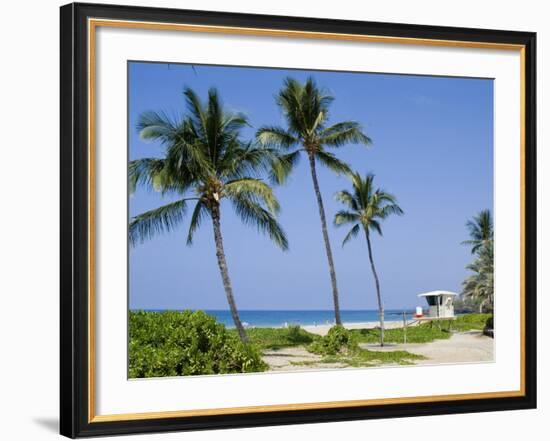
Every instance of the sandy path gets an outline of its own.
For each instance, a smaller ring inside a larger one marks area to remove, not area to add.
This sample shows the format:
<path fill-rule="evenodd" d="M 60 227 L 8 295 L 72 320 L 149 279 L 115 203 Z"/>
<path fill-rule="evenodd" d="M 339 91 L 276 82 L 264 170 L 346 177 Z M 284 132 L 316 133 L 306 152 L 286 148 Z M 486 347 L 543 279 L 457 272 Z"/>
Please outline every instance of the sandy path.
<path fill-rule="evenodd" d="M 309 352 L 302 346 L 298 346 L 264 351 L 262 358 L 265 362 L 269 364 L 271 371 L 295 371 L 317 369 L 328 369 L 343 368 L 347 366 L 340 363 L 320 363 L 321 356 Z"/>
<path fill-rule="evenodd" d="M 414 364 L 421 365 L 456 363 L 488 362 L 494 360 L 493 339 L 484 335 L 479 331 L 469 331 L 471 332 L 454 333 L 448 340 L 438 340 L 428 343 L 398 344 L 388 344 L 383 347 L 373 344 L 361 343 L 361 347 L 368 350 L 389 352 L 399 350 L 403 350 L 426 357 L 424 360 L 415 360 Z M 310 353 L 302 346 L 265 351 L 262 358 L 270 367 L 270 371 L 291 371 L 348 368 L 353 368 L 340 363 L 321 363 L 321 356 Z"/>
<path fill-rule="evenodd" d="M 370 350 L 379 350 L 388 351 L 403 350 L 426 357 L 426 360 L 417 360 L 414 364 L 432 364 L 485 362 L 494 360 L 494 341 L 492 338 L 485 336 L 479 331 L 471 331 L 467 332 L 455 333 L 448 340 L 436 340 L 430 343 L 398 344 L 389 344 L 382 348 L 376 345 L 370 344 L 359 344 L 362 348 Z"/>

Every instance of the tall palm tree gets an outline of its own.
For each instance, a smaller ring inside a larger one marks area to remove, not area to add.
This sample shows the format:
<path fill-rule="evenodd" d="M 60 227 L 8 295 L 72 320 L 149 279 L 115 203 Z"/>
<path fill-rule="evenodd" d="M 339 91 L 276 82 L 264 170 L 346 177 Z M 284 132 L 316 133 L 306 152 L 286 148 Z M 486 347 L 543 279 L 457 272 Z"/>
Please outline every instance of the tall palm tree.
<path fill-rule="evenodd" d="M 270 186 L 257 177 L 260 172 L 267 172 L 267 168 L 273 159 L 273 151 L 241 141 L 240 130 L 248 124 L 245 115 L 224 112 L 216 89 L 209 89 L 208 102 L 203 104 L 193 90 L 186 88 L 184 92 L 188 116 L 174 122 L 165 113 L 147 112 L 141 115 L 137 127 L 142 139 L 161 142 L 165 147 L 165 156 L 161 158 L 145 158 L 131 161 L 129 165 L 129 184 L 132 192 L 139 185 L 151 187 L 164 194 L 178 195 L 177 200 L 134 217 L 129 224 L 129 239 L 132 244 L 150 238 L 156 234 L 173 230 L 185 218 L 188 202 L 195 201 L 187 237 L 187 244 L 191 246 L 194 233 L 208 216 L 212 222 L 218 265 L 233 321 L 242 341 L 247 343 L 247 337 L 239 316 L 232 287 L 225 255 L 221 227 L 222 201 L 226 199 L 231 202 L 237 214 L 245 224 L 253 226 L 270 237 L 283 251 L 288 248 L 287 238 L 274 216 L 279 210 L 279 204 Z"/>
<path fill-rule="evenodd" d="M 472 239 L 462 242 L 462 244 L 472 246 L 471 252 L 474 254 L 478 252 L 481 248 L 489 245 L 493 240 L 493 222 L 490 210 L 486 209 L 481 211 L 472 219 L 467 221 L 466 226 Z"/>
<path fill-rule="evenodd" d="M 490 210 L 486 209 L 481 211 L 465 224 L 467 228 L 471 239 L 461 243 L 472 246 L 471 252 L 476 255 L 475 260 L 470 264 L 466 268 L 474 273 L 463 282 L 463 287 L 462 296 L 467 299 L 479 302 L 480 313 L 484 309 L 493 310 L 494 294 L 494 286 L 493 247 L 494 235 L 493 222 Z"/>
<path fill-rule="evenodd" d="M 341 324 L 338 290 L 334 262 L 328 232 L 324 207 L 317 175 L 316 166 L 317 161 L 337 173 L 346 173 L 350 171 L 348 165 L 341 161 L 333 154 L 327 151 L 327 147 L 338 148 L 350 143 L 370 144 L 371 140 L 362 132 L 361 125 L 354 121 L 345 121 L 328 125 L 329 107 L 334 98 L 319 88 L 311 77 L 303 84 L 292 78 L 286 78 L 282 88 L 276 97 L 276 102 L 281 109 L 286 121 L 287 129 L 275 126 L 263 126 L 257 132 L 257 139 L 263 145 L 278 149 L 283 153 L 279 161 L 274 164 L 274 176 L 278 183 L 283 183 L 296 165 L 302 152 L 306 154 L 309 162 L 312 180 L 318 207 L 331 281 L 336 324 Z"/>
<path fill-rule="evenodd" d="M 365 233 L 371 269 L 374 277 L 379 312 L 380 328 L 380 345 L 384 346 L 384 309 L 377 272 L 374 263 L 371 241 L 371 230 L 382 235 L 381 222 L 391 214 L 402 215 L 403 211 L 398 205 L 394 196 L 374 186 L 374 174 L 367 174 L 364 180 L 358 173 L 354 173 L 350 175 L 353 191 L 344 190 L 337 193 L 335 198 L 347 206 L 347 210 L 341 210 L 335 215 L 334 222 L 337 227 L 346 224 L 353 224 L 351 229 L 343 239 L 342 247 L 350 240 L 358 235 L 362 228 Z"/>
<path fill-rule="evenodd" d="M 493 246 L 492 243 L 480 249 L 477 258 L 470 264 L 466 268 L 474 273 L 463 282 L 463 289 L 462 294 L 463 298 L 469 299 L 479 304 L 479 313 L 485 310 L 492 311 L 494 302 L 494 276 L 493 253 Z"/>

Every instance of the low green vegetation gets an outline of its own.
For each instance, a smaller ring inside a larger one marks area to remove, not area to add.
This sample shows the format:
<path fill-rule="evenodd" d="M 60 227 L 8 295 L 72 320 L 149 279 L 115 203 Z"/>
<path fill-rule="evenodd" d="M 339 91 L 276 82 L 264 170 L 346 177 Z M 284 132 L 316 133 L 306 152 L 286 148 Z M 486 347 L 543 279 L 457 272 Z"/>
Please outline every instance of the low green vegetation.
<path fill-rule="evenodd" d="M 341 325 L 336 325 L 331 328 L 326 335 L 315 340 L 312 344 L 307 347 L 308 351 L 319 355 L 333 355 L 349 353 L 354 351 L 359 348 L 357 338 Z"/>
<path fill-rule="evenodd" d="M 488 320 L 492 321 L 493 315 L 486 313 L 475 313 L 471 314 L 467 314 L 460 316 L 454 321 L 453 320 L 452 329 L 456 331 L 483 330 Z"/>
<path fill-rule="evenodd" d="M 407 327 L 406 333 L 407 343 L 426 343 L 441 339 L 449 339 L 454 331 L 461 332 L 472 330 L 483 330 L 487 321 L 491 316 L 491 314 L 467 314 L 458 317 L 454 320 L 449 320 L 433 321 L 422 323 L 416 326 Z M 349 331 L 355 335 L 359 343 L 378 343 L 380 338 L 378 329 L 359 329 Z M 404 343 L 404 328 L 396 328 L 385 330 L 385 342 L 392 343 Z"/>
<path fill-rule="evenodd" d="M 129 378 L 162 377 L 171 376 L 258 372 L 268 370 L 268 365 L 262 361 L 260 349 L 253 344 L 244 345 L 240 340 L 237 333 L 228 331 L 223 324 L 218 323 L 215 318 L 208 315 L 201 311 L 171 311 L 159 313 L 154 312 L 132 311 L 129 318 Z"/>
<path fill-rule="evenodd" d="M 250 328 L 246 331 L 250 342 L 261 349 L 277 349 L 285 347 L 289 347 L 305 345 L 309 344 L 319 337 L 300 328 L 300 326 L 291 326 L 287 328 Z M 231 333 L 236 333 L 234 329 L 227 331 Z"/>
<path fill-rule="evenodd" d="M 263 350 L 302 346 L 312 353 L 321 356 L 321 360 L 293 362 L 294 365 L 307 365 L 330 364 L 358 367 L 367 367 L 392 364 L 402 365 L 412 364 L 423 356 L 400 350 L 392 351 L 369 350 L 359 347 L 363 343 L 379 344 L 379 331 L 375 329 L 360 329 L 348 330 L 340 325 L 332 327 L 326 336 L 322 337 L 308 332 L 298 326 L 283 328 L 252 328 L 247 330 L 249 344 L 243 344 L 236 329 L 229 329 L 202 311 L 179 311 L 155 312 L 131 311 L 129 319 L 129 377 L 135 378 L 258 372 L 266 371 L 270 367 L 261 359 Z M 453 321 L 429 322 L 407 328 L 407 343 L 423 343 L 449 338 L 455 331 L 483 330 L 492 319 L 492 314 L 466 314 Z M 403 343 L 403 328 L 385 330 L 386 343 Z"/>
<path fill-rule="evenodd" d="M 412 364 L 413 360 L 421 359 L 425 357 L 404 351 L 374 351 L 363 349 L 359 346 L 359 341 L 358 334 L 346 329 L 342 326 L 337 325 L 331 328 L 326 336 L 317 339 L 306 348 L 312 353 L 325 356 L 318 362 L 300 362 L 292 364 L 298 365 L 322 363 L 334 364 L 342 364 L 354 367 L 368 367 L 383 364 Z"/>

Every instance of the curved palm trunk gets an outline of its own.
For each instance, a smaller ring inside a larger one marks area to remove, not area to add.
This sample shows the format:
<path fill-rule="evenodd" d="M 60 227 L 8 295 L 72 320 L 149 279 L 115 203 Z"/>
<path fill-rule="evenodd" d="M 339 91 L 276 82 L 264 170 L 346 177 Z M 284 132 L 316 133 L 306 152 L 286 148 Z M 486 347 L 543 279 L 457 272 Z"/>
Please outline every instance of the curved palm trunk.
<path fill-rule="evenodd" d="M 316 173 L 315 159 L 312 153 L 308 153 L 312 178 L 315 192 L 317 200 L 323 235 L 327 257 L 328 261 L 332 287 L 333 298 L 335 314 L 335 321 L 337 325 L 342 325 L 339 304 L 339 300 L 336 277 L 333 258 L 328 233 L 324 208 Z"/>
<path fill-rule="evenodd" d="M 248 338 L 240 319 L 234 297 L 225 256 L 223 245 L 223 240 L 221 232 L 220 214 L 219 205 L 214 205 L 211 211 L 213 225 L 217 259 L 227 299 L 230 309 L 232 317 L 240 338 L 243 343 L 248 343 Z"/>
<path fill-rule="evenodd" d="M 381 296 L 380 287 L 378 276 L 374 265 L 372 249 L 370 240 L 370 236 L 368 230 L 366 230 L 366 237 L 368 248 L 369 258 L 372 271 L 375 280 L 375 284 L 377 293 L 377 297 L 379 313 L 380 327 L 380 345 L 384 347 L 384 308 Z"/>

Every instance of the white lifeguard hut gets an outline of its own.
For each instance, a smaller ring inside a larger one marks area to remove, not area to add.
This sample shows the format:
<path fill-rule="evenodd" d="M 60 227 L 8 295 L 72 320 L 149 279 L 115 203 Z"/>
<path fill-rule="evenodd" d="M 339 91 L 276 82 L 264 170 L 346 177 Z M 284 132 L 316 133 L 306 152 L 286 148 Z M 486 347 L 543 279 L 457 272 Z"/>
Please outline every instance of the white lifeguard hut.
<path fill-rule="evenodd" d="M 418 294 L 418 297 L 425 298 L 429 306 L 428 314 L 426 318 L 431 319 L 449 319 L 454 318 L 454 305 L 453 303 L 454 299 L 458 294 L 453 292 L 439 290 Z"/>

